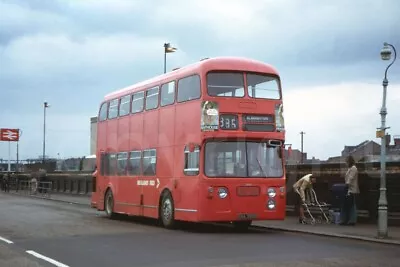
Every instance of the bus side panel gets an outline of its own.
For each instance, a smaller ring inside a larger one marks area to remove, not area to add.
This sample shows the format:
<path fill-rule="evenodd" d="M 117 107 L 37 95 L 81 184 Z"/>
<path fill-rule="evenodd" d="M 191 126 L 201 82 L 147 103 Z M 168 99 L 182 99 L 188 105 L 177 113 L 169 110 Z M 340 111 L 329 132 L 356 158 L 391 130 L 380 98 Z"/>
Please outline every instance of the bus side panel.
<path fill-rule="evenodd" d="M 175 127 L 176 127 L 175 116 L 175 107 L 176 106 L 172 105 L 170 106 L 162 107 L 162 111 L 159 112 L 158 135 L 158 143 L 160 147 L 173 147 L 174 145 Z M 158 169 L 157 171 L 163 172 L 163 169 Z M 173 159 L 172 154 L 170 161 L 174 160 Z M 174 166 L 170 166 L 171 169 Z"/>
<path fill-rule="evenodd" d="M 150 176 L 142 178 L 153 182 L 150 186 L 143 186 L 143 190 L 144 194 L 143 196 L 144 208 L 144 215 L 149 217 L 158 218 L 158 212 L 160 196 L 162 191 L 164 187 L 173 188 L 173 178 L 172 180 L 173 174 L 173 147 L 161 147 L 157 148 L 157 164 L 156 162 L 157 175 L 150 177 Z"/>
<path fill-rule="evenodd" d="M 175 216 L 176 220 L 191 221 L 198 221 L 198 191 L 199 189 L 198 184 L 198 180 L 199 180 L 197 176 L 184 176 L 177 180 L 176 185 L 176 189 L 174 190 Z"/>
<path fill-rule="evenodd" d="M 130 130 L 129 123 L 130 122 L 129 117 L 125 116 L 124 117 L 120 117 L 118 120 L 118 140 L 117 151 L 120 152 L 129 152 L 130 138 L 129 139 L 130 134 Z M 129 188 L 132 181 L 125 174 L 124 176 L 120 176 L 117 178 L 120 185 L 120 192 L 119 201 L 125 203 L 129 202 L 128 201 L 129 193 Z M 118 166 L 118 161 L 117 164 Z"/>
<path fill-rule="evenodd" d="M 143 114 L 134 114 L 129 116 L 130 123 L 129 128 L 130 126 L 129 147 L 129 151 L 138 151 L 142 150 L 142 139 L 143 118 Z M 131 175 L 133 176 L 129 176 L 129 181 L 127 189 L 127 203 L 129 203 L 129 213 L 133 215 L 141 215 L 141 208 L 139 207 L 141 198 L 142 191 L 142 187 L 137 185 L 137 181 L 139 180 L 139 176 L 135 175 L 135 176 Z"/>
<path fill-rule="evenodd" d="M 174 150 L 175 164 L 175 178 L 172 183 L 173 194 L 175 209 L 175 217 L 177 220 L 192 221 L 197 221 L 197 208 L 198 210 L 197 203 L 198 199 L 197 196 L 197 192 L 198 176 L 185 176 L 183 168 L 184 168 L 184 153 L 183 146 L 176 146 Z"/>
<path fill-rule="evenodd" d="M 198 202 L 197 194 L 198 180 L 197 176 L 193 177 L 184 175 L 185 158 L 184 151 L 186 145 L 193 143 L 200 145 L 201 141 L 200 123 L 201 111 L 201 101 L 199 100 L 187 101 L 189 102 L 177 103 L 176 108 L 175 116 L 176 120 L 175 123 L 176 127 L 174 144 L 175 142 L 175 147 L 174 178 L 178 180 L 175 183 L 176 186 L 174 194 L 175 212 L 176 219 L 188 221 L 197 221 L 198 217 L 198 213 L 197 211 L 198 207 L 197 200 Z"/>
<path fill-rule="evenodd" d="M 143 149 L 149 149 L 158 147 L 158 110 L 152 110 L 150 111 L 146 111 L 143 115 L 143 134 L 142 145 Z"/>
<path fill-rule="evenodd" d="M 107 152 L 110 153 L 115 153 L 119 152 L 118 149 L 118 129 L 119 119 L 113 119 L 108 121 L 107 136 Z M 121 185 L 119 184 L 119 180 L 117 176 L 117 172 L 116 159 L 115 161 L 110 163 L 114 165 L 109 167 L 110 170 L 114 170 L 114 173 L 110 175 L 109 179 L 105 179 L 105 181 L 109 180 L 110 181 L 108 182 L 112 184 L 112 189 L 114 200 L 114 202 L 122 202 L 122 195 L 120 191 Z M 118 206 L 115 207 L 115 212 L 119 212 L 118 207 L 117 209 Z M 110 185 L 107 182 L 106 186 Z M 107 188 L 104 189 L 106 190 Z M 104 192 L 105 195 L 105 190 Z"/>
<path fill-rule="evenodd" d="M 176 111 L 175 115 L 176 121 L 175 127 L 176 127 L 175 135 L 175 139 L 174 141 L 175 145 L 186 145 L 191 142 L 194 142 L 200 144 L 200 138 L 201 134 L 200 129 L 201 105 L 201 102 L 196 100 L 182 103 L 178 103 L 176 107 Z M 181 170 L 179 170 L 177 174 L 181 175 Z M 184 146 L 182 146 L 182 155 L 183 153 Z"/>
<path fill-rule="evenodd" d="M 157 150 L 156 154 L 158 158 L 158 120 L 159 109 L 143 112 L 143 133 L 142 146 L 143 150 L 156 148 Z M 143 203 L 143 215 L 147 217 L 156 217 L 158 213 L 157 211 L 158 207 L 158 199 L 156 191 L 156 176 L 153 174 L 144 174 L 148 170 L 143 169 L 141 179 L 149 182 L 149 185 L 142 185 Z M 157 172 L 157 163 L 158 159 L 156 161 L 156 167 L 155 171 Z"/>
<path fill-rule="evenodd" d="M 107 148 L 107 137 L 108 121 L 97 122 L 97 128 L 96 155 L 96 159 L 98 171 L 98 174 L 96 178 L 96 193 L 92 193 L 92 201 L 97 203 L 96 205 L 98 210 L 104 210 L 104 195 L 106 186 L 104 180 L 106 179 L 102 176 L 103 168 L 102 163 L 101 152 L 105 152 Z"/>

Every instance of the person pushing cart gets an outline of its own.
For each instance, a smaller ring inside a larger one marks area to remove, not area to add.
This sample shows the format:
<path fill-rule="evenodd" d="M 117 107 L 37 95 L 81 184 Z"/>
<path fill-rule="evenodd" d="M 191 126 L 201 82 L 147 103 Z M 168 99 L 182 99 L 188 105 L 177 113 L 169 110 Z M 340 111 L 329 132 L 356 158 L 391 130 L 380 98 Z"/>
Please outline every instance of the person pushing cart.
<path fill-rule="evenodd" d="M 310 196 L 309 197 L 309 200 L 314 201 L 313 198 L 314 194 L 312 193 L 313 189 L 313 185 L 316 181 L 316 177 L 312 174 L 309 174 L 305 175 L 296 182 L 293 186 L 294 191 L 298 194 L 297 203 L 296 203 L 299 208 L 299 223 L 305 223 L 305 219 L 304 210 L 303 204 L 309 204 L 309 201 L 306 201 L 306 195 Z"/>

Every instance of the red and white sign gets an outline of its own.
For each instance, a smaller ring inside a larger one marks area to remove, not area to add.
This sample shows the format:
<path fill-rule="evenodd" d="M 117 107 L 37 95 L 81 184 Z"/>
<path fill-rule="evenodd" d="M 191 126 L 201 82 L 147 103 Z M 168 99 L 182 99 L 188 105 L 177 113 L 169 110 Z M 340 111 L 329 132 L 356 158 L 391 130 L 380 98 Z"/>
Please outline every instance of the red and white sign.
<path fill-rule="evenodd" d="M 1 128 L 0 131 L 0 141 L 19 141 L 19 129 L 13 129 Z"/>

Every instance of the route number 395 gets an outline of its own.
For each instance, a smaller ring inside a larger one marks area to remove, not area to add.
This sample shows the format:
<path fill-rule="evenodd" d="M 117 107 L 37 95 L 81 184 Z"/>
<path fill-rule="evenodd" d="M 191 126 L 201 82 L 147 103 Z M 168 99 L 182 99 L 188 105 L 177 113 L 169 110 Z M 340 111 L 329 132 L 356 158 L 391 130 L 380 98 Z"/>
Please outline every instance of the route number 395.
<path fill-rule="evenodd" d="M 220 118 L 220 123 L 219 127 L 222 129 L 238 129 L 237 116 L 231 115 L 221 115 Z"/>

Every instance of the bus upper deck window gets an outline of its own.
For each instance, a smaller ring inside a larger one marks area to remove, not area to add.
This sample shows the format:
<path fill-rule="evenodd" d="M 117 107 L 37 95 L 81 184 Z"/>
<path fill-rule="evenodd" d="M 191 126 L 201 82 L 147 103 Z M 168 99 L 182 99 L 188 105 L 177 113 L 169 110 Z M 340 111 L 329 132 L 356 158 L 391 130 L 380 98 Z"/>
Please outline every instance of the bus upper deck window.
<path fill-rule="evenodd" d="M 207 74 L 207 85 L 208 95 L 212 96 L 235 97 L 244 97 L 244 80 L 242 72 L 211 72 Z"/>
<path fill-rule="evenodd" d="M 279 99 L 281 98 L 279 82 L 277 78 L 272 76 L 267 75 L 255 74 L 247 74 L 247 88 L 249 96 L 254 98 L 273 99 Z"/>

